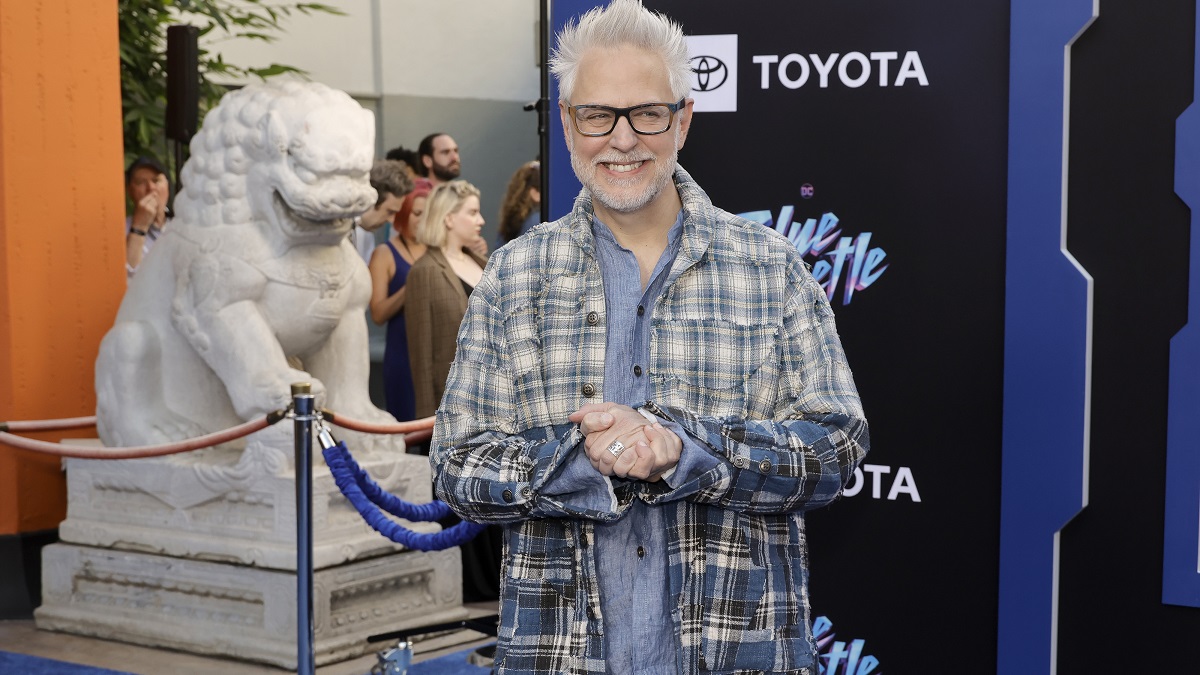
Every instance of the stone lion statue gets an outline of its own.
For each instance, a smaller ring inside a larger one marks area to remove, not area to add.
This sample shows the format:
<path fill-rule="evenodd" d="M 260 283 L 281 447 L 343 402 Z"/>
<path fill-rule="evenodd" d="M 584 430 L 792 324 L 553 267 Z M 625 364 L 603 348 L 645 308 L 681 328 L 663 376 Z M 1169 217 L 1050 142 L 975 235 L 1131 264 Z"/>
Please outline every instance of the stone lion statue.
<path fill-rule="evenodd" d="M 127 446 L 176 440 L 226 428 L 289 405 L 292 382 L 311 381 L 318 404 L 352 417 L 374 421 L 395 421 L 370 402 L 368 338 L 364 312 L 370 296 L 370 276 L 348 237 L 354 217 L 373 207 L 377 195 L 367 179 L 374 153 L 374 117 L 344 93 L 314 82 L 273 81 L 230 92 L 207 116 L 202 129 L 191 142 L 191 157 L 182 170 L 183 191 L 175 198 L 176 216 L 131 280 L 114 325 L 102 341 L 96 366 L 97 428 L 105 445 Z"/>

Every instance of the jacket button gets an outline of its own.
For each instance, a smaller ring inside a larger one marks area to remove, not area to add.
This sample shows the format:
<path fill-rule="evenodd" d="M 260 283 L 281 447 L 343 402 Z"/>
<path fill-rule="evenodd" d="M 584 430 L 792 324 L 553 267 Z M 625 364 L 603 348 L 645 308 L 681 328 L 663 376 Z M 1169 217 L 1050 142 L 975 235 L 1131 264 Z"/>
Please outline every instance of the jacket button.
<path fill-rule="evenodd" d="M 637 316 L 643 316 L 645 310 L 643 305 L 639 305 L 637 309 Z"/>
<path fill-rule="evenodd" d="M 587 314 L 586 319 L 588 325 L 594 326 L 598 324 L 598 315 L 596 311 L 592 311 Z"/>
<path fill-rule="evenodd" d="M 637 550 L 637 554 L 639 558 L 643 558 L 645 554 L 645 550 L 643 546 L 638 546 Z"/>
<path fill-rule="evenodd" d="M 595 392 L 595 386 L 591 383 L 584 383 L 581 388 L 581 393 L 586 397 L 590 397 L 594 396 Z"/>
<path fill-rule="evenodd" d="M 633 373 L 637 376 L 640 377 L 642 374 L 642 369 L 640 365 L 635 365 L 633 369 Z"/>
<path fill-rule="evenodd" d="M 513 495 L 512 490 L 506 489 L 502 492 L 502 496 L 505 502 L 511 503 L 513 500 Z"/>
<path fill-rule="evenodd" d="M 766 459 L 762 459 L 759 464 L 759 468 L 760 472 L 765 473 L 769 473 L 772 467 L 770 460 Z"/>

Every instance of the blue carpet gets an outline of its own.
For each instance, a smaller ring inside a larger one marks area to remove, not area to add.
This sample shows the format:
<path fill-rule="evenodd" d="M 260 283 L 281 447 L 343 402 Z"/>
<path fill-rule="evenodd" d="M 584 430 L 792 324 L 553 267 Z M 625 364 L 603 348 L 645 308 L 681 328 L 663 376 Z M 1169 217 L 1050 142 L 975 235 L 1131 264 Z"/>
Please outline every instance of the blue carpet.
<path fill-rule="evenodd" d="M 468 649 L 430 660 L 414 664 L 409 668 L 410 675 L 488 675 L 492 668 L 475 666 L 467 661 L 468 657 L 474 650 Z M 1 669 L 0 673 L 5 673 Z"/>
<path fill-rule="evenodd" d="M 116 671 L 69 663 L 32 656 L 0 651 L 0 675 L 133 675 L 126 672 Z"/>
<path fill-rule="evenodd" d="M 111 670 L 69 663 L 38 657 L 0 651 L 0 675 L 133 675 L 127 672 Z M 410 675 L 488 675 L 492 669 L 473 665 L 466 660 L 473 650 L 464 650 L 449 655 L 415 664 L 409 670 Z"/>

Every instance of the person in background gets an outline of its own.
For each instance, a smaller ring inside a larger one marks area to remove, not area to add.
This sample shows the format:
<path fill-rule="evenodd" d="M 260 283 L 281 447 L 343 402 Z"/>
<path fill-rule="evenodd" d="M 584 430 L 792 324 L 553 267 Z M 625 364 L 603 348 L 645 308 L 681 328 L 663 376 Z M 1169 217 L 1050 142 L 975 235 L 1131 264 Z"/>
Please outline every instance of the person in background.
<path fill-rule="evenodd" d="M 524 164 L 513 174 L 509 181 L 501 208 L 496 248 L 504 245 L 540 223 L 540 162 L 532 161 Z"/>
<path fill-rule="evenodd" d="M 126 192 L 135 210 L 125 220 L 126 266 L 127 278 L 134 275 L 143 258 L 151 250 L 157 239 L 165 232 L 172 214 L 168 204 L 170 196 L 170 184 L 165 167 L 156 159 L 146 156 L 140 156 L 130 163 L 125 173 Z"/>
<path fill-rule="evenodd" d="M 420 176 L 429 179 L 435 187 L 443 183 L 453 180 L 458 179 L 461 173 L 461 161 L 458 145 L 452 137 L 442 131 L 428 135 L 420 141 L 417 152 L 418 158 L 418 172 Z"/>
<path fill-rule="evenodd" d="M 399 421 L 415 420 L 415 402 L 407 334 L 405 304 L 407 292 L 407 278 L 411 267 L 425 254 L 426 246 L 415 238 L 432 186 L 427 179 L 417 178 L 411 192 L 405 197 L 393 223 L 393 233 L 389 240 L 374 250 L 369 265 L 372 281 L 372 295 L 369 307 L 372 320 L 379 325 L 387 324 L 386 341 L 383 364 L 383 376 L 386 408 Z"/>
<path fill-rule="evenodd" d="M 376 247 L 374 232 L 392 221 L 400 209 L 403 199 L 412 189 L 412 180 L 406 166 L 402 162 L 391 160 L 377 160 L 373 164 L 369 174 L 370 183 L 377 193 L 377 201 L 374 207 L 355 219 L 355 226 L 353 230 L 353 242 L 365 264 L 369 264 L 373 252 Z"/>
<path fill-rule="evenodd" d="M 398 146 L 389 150 L 386 154 L 386 159 L 403 162 L 409 169 L 412 178 L 416 178 L 421 177 L 420 163 L 417 153 L 402 146 Z"/>
<path fill-rule="evenodd" d="M 429 180 L 435 188 L 443 183 L 458 179 L 461 174 L 461 159 L 458 145 L 452 137 L 442 132 L 436 132 L 428 135 L 419 142 L 417 153 L 417 165 L 418 173 Z M 488 257 L 488 244 L 484 238 L 480 237 L 469 245 L 478 256 Z"/>
<path fill-rule="evenodd" d="M 559 83 L 559 110 L 573 169 L 583 186 L 571 213 L 521 236 L 493 254 L 464 316 L 455 359 L 436 418 L 430 456 L 436 496 L 466 520 L 504 527 L 505 553 L 495 664 L 497 673 L 647 674 L 652 673 L 818 673 L 821 668 L 810 623 L 805 512 L 836 501 L 869 449 L 868 427 L 828 300 L 794 245 L 776 231 L 718 208 L 677 160 L 693 123 L 688 45 L 680 25 L 632 0 L 613 0 L 563 28 L 549 66 Z"/>
<path fill-rule="evenodd" d="M 479 237 L 484 220 L 480 213 L 479 190 L 465 181 L 451 181 L 435 188 L 428 199 L 425 215 L 418 229 L 418 239 L 429 248 L 410 270 L 407 283 L 406 322 L 418 419 L 434 415 L 442 396 L 451 362 L 455 359 L 456 337 L 471 294 L 482 276 L 486 260 L 472 250 L 471 245 Z M 503 545 L 499 527 L 489 527 L 461 546 L 464 602 L 495 601 L 499 596 L 500 563 Z M 446 528 L 458 522 L 458 517 L 452 516 L 439 522 Z"/>
<path fill-rule="evenodd" d="M 427 246 L 427 252 L 410 268 L 407 280 L 406 323 L 415 399 L 416 419 L 432 416 L 436 410 L 444 390 L 447 375 L 455 354 L 456 336 L 471 293 L 482 276 L 486 260 L 471 249 L 485 221 L 480 215 L 479 190 L 465 181 L 450 181 L 434 188 L 428 199 L 424 216 L 417 230 L 417 240 Z"/>

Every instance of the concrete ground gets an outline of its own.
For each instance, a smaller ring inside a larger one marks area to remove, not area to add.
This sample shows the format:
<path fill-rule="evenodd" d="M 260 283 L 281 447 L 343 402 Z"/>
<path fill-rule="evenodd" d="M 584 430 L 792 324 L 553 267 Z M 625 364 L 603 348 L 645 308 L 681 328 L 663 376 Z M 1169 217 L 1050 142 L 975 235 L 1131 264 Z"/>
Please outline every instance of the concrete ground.
<path fill-rule="evenodd" d="M 32 620 L 0 621 L 0 650 L 143 675 L 214 675 L 280 675 L 289 671 L 274 666 L 255 664 L 67 634 L 37 630 Z M 460 630 L 414 641 L 414 662 L 436 658 L 458 651 L 490 644 L 496 639 L 470 630 Z M 358 658 L 317 668 L 316 675 L 366 675 L 378 661 L 374 653 Z M 471 617 L 493 614 L 497 611 L 494 603 L 467 604 Z M 378 643 L 378 651 L 390 647 L 390 643 Z"/>

